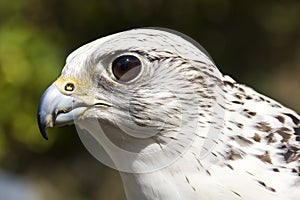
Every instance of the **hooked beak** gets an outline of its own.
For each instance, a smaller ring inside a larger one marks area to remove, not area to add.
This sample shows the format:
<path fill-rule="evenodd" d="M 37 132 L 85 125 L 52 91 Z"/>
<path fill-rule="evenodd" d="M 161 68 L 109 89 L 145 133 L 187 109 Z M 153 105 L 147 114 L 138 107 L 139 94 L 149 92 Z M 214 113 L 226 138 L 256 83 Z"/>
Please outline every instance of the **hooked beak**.
<path fill-rule="evenodd" d="M 38 109 L 38 123 L 39 129 L 43 137 L 48 141 L 48 137 L 46 131 L 47 127 L 54 127 L 66 125 L 73 124 L 74 120 L 78 118 L 87 108 L 86 104 L 82 101 L 74 97 L 65 95 L 60 92 L 54 82 L 51 86 L 49 86 L 42 96 L 40 102 Z"/>

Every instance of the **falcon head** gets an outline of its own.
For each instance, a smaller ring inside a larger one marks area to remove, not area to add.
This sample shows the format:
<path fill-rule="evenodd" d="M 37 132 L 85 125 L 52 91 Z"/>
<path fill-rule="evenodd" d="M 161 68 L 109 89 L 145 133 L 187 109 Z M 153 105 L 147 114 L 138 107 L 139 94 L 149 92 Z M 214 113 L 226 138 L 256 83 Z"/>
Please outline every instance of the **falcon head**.
<path fill-rule="evenodd" d="M 81 47 L 69 55 L 59 78 L 46 90 L 41 99 L 38 111 L 38 122 L 40 131 L 47 140 L 46 128 L 66 125 L 85 119 L 96 119 L 103 123 L 107 124 L 111 127 L 121 129 L 128 137 L 140 140 L 150 138 L 154 141 L 163 141 L 167 138 L 176 139 L 181 127 L 193 127 L 198 126 L 199 114 L 204 118 L 210 117 L 212 113 L 211 108 L 216 98 L 214 87 L 219 85 L 221 74 L 203 48 L 193 40 L 182 34 L 173 31 L 146 28 L 142 29 L 135 29 L 115 34 L 96 40 Z"/>

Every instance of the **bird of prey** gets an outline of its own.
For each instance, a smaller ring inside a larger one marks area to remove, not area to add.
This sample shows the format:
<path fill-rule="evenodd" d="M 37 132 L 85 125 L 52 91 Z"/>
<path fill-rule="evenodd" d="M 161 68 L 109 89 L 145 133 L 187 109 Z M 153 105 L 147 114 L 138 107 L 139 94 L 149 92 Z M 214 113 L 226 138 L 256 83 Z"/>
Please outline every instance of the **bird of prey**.
<path fill-rule="evenodd" d="M 221 73 L 206 51 L 192 39 L 180 33 L 164 29 L 142 28 L 122 32 L 98 39 L 79 48 L 69 55 L 60 76 L 43 94 L 38 111 L 38 123 L 42 135 L 47 139 L 46 128 L 75 123 L 80 125 L 79 132 L 83 130 L 93 136 L 84 144 L 92 149 L 99 144 L 114 167 L 120 171 L 127 198 L 135 200 L 170 200 L 184 199 L 195 200 L 254 200 L 258 199 L 273 200 L 297 200 L 300 196 L 300 116 L 292 110 Z M 99 149 L 93 153 L 99 154 Z"/>

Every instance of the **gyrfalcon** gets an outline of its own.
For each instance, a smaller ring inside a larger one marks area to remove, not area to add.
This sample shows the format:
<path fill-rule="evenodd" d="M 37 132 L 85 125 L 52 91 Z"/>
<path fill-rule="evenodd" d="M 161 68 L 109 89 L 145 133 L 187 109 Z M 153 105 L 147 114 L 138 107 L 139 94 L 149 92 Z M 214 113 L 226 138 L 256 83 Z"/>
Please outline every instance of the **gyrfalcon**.
<path fill-rule="evenodd" d="M 270 200 L 296 200 L 300 198 L 300 116 L 292 110 L 221 73 L 206 51 L 197 43 L 183 34 L 165 29 L 142 28 L 122 32 L 98 39 L 79 48 L 69 55 L 59 78 L 46 90 L 41 99 L 38 111 L 38 122 L 41 133 L 47 139 L 46 128 L 75 123 L 83 142 L 94 156 L 104 163 L 119 170 L 123 181 L 127 198 L 137 200 L 178 200 L 186 199 L 191 200 L 255 200 L 259 199 Z"/>

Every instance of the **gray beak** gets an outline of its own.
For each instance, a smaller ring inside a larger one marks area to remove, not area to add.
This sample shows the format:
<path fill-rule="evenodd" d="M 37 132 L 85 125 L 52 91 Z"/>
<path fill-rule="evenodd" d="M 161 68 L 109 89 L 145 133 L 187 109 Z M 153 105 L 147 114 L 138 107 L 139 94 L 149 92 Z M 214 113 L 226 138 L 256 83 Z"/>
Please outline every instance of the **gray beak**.
<path fill-rule="evenodd" d="M 60 92 L 54 82 L 44 93 L 41 98 L 40 103 L 38 109 L 38 123 L 39 129 L 42 135 L 45 139 L 49 139 L 45 130 L 49 127 L 53 127 L 62 126 L 66 125 L 73 124 L 74 120 L 78 118 L 87 108 L 86 104 L 85 104 L 80 100 L 71 96 L 65 95 Z"/>

